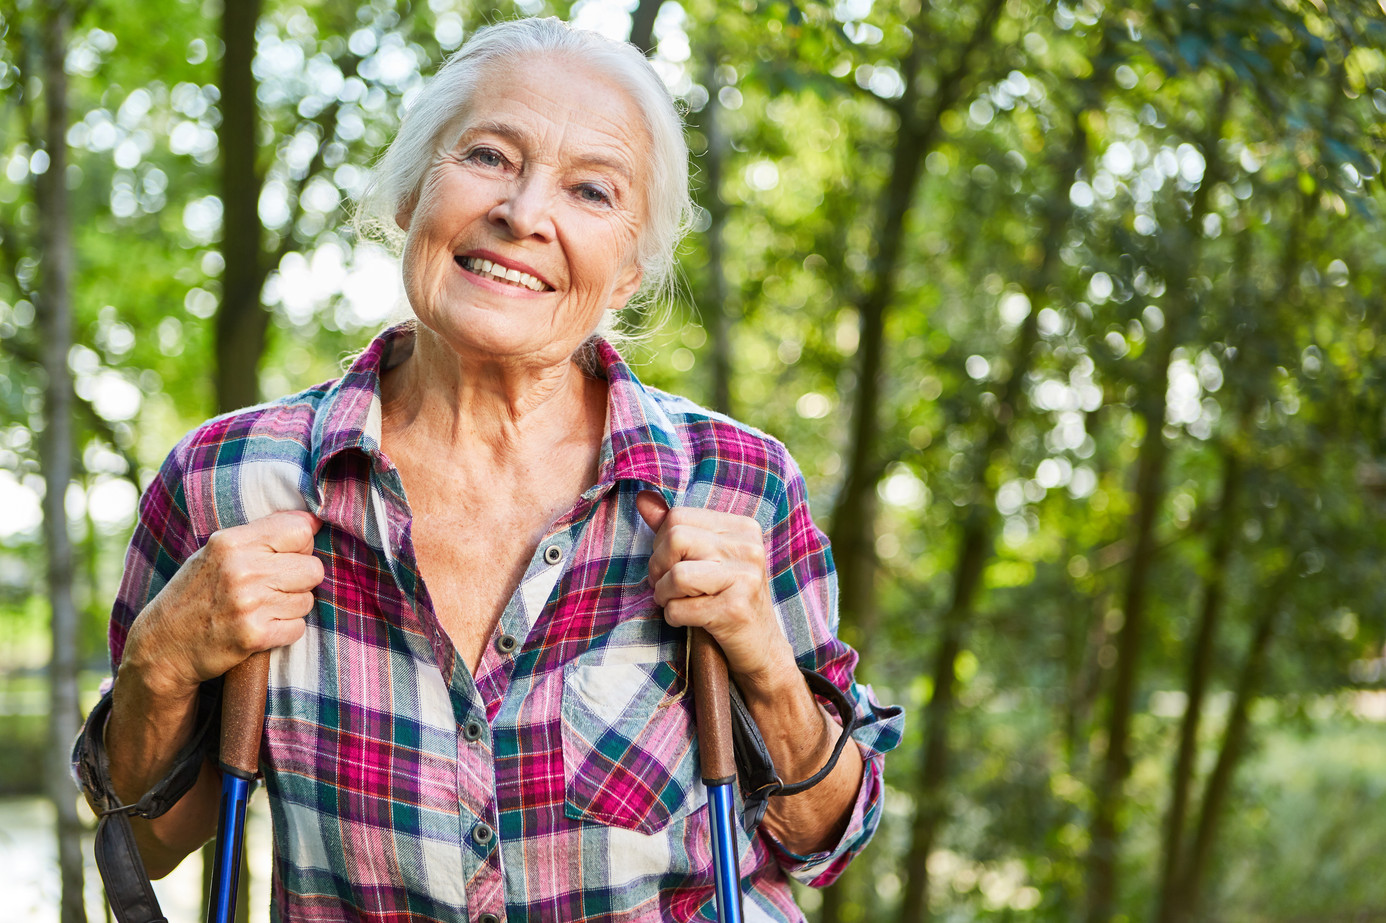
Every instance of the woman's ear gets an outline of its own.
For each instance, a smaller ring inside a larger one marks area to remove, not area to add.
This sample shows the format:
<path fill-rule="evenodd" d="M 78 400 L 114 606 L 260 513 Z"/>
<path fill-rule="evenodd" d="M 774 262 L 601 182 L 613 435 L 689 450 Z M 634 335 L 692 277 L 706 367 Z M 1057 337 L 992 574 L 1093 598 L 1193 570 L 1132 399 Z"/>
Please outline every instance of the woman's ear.
<path fill-rule="evenodd" d="M 610 310 L 618 311 L 625 307 L 629 301 L 639 289 L 643 276 L 643 269 L 637 264 L 628 268 L 618 281 L 612 293 Z"/>
<path fill-rule="evenodd" d="M 407 232 L 411 221 L 413 212 L 417 204 L 417 196 L 411 193 L 400 205 L 395 215 L 395 221 L 398 227 L 403 231 Z"/>

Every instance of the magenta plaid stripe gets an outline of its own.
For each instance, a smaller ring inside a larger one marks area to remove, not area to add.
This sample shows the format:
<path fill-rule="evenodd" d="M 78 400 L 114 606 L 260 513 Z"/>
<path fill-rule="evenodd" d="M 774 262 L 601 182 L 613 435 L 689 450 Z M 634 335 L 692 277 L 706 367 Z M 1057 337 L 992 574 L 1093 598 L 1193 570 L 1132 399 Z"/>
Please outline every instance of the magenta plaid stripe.
<path fill-rule="evenodd" d="M 764 834 L 741 846 L 751 919 L 800 920 L 787 879 L 828 884 L 872 835 L 881 813 L 881 755 L 898 744 L 904 718 L 852 681 L 855 654 L 835 639 L 835 580 L 826 541 L 810 520 L 803 482 L 783 446 L 763 434 L 641 384 L 606 342 L 596 341 L 593 370 L 608 379 L 610 414 L 597 482 L 542 540 L 473 678 L 433 614 L 408 535 L 411 517 L 396 470 L 380 452 L 379 372 L 413 348 L 410 329 L 399 326 L 377 337 L 339 381 L 210 421 L 180 442 L 143 498 L 109 632 L 116 667 L 132 620 L 211 533 L 285 508 L 309 509 L 325 521 L 316 543 L 327 572 L 302 640 L 274 653 L 262 764 L 274 823 L 273 918 L 292 921 L 516 919 L 568 921 L 712 919 L 712 881 L 705 791 L 698 777 L 682 632 L 665 624 L 645 582 L 652 537 L 633 507 L 638 491 L 655 487 L 674 505 L 697 505 L 754 517 L 765 527 L 775 607 L 802 665 L 820 670 L 846 691 L 857 707 L 868 772 L 846 833 L 834 850 L 808 857 L 790 855 Z"/>

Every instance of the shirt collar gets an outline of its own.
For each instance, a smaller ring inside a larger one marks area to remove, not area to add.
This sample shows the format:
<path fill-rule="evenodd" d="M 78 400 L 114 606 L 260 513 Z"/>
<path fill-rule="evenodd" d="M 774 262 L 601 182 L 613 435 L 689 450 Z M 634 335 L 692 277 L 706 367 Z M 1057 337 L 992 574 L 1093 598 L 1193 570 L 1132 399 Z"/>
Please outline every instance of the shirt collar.
<path fill-rule="evenodd" d="M 595 336 L 589 346 L 595 373 L 608 380 L 608 417 L 599 460 L 598 487 L 608 487 L 621 480 L 638 480 L 658 489 L 672 507 L 686 488 L 692 462 L 674 424 L 652 391 L 644 386 L 609 341 Z M 385 329 L 359 354 L 339 381 L 328 392 L 315 418 L 312 437 L 312 461 L 315 478 L 319 483 L 327 463 L 340 452 L 351 449 L 363 451 L 378 463 L 382 462 L 380 374 L 406 358 L 412 350 L 415 322 L 410 321 Z"/>
<path fill-rule="evenodd" d="M 408 322 L 383 330 L 353 361 L 346 372 L 329 390 L 315 417 L 311 442 L 312 461 L 315 480 L 320 484 L 325 467 L 331 459 L 345 450 L 356 449 L 364 452 L 374 460 L 381 460 L 381 415 L 380 376 L 382 371 L 398 363 L 412 350 L 413 325 Z"/>
<path fill-rule="evenodd" d="M 691 458 L 666 410 L 656 398 L 656 393 L 644 386 L 610 343 L 599 337 L 593 340 L 593 349 L 598 367 L 609 383 L 607 432 L 603 443 L 598 479 L 599 485 L 605 486 L 621 479 L 642 481 L 660 490 L 672 508 L 687 487 L 691 469 Z"/>

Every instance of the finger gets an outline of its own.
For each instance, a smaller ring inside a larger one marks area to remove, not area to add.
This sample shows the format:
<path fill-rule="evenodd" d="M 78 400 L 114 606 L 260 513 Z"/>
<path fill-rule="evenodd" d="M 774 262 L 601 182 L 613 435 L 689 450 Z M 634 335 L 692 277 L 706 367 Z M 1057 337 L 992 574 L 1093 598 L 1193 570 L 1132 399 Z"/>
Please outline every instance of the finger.
<path fill-rule="evenodd" d="M 657 604 L 663 606 L 675 599 L 715 595 L 729 589 L 735 578 L 735 569 L 717 561 L 680 561 L 672 566 L 654 585 L 654 596 Z"/>
<path fill-rule="evenodd" d="M 263 649 L 267 650 L 292 644 L 304 635 L 306 631 L 306 623 L 301 619 L 287 619 L 283 620 L 277 620 L 267 627 L 264 636 L 265 645 Z"/>
<path fill-rule="evenodd" d="M 650 582 L 657 582 L 677 562 L 687 560 L 723 561 L 730 557 L 721 537 L 717 534 L 685 523 L 668 524 L 658 536 L 649 563 Z"/>
<path fill-rule="evenodd" d="M 636 502 L 637 510 L 642 518 L 652 531 L 658 533 L 669 512 L 669 508 L 661 495 L 654 491 L 642 491 L 637 495 Z"/>
<path fill-rule="evenodd" d="M 316 600 L 311 592 L 289 594 L 281 594 L 272 603 L 268 604 L 257 613 L 256 618 L 260 631 L 269 632 L 279 630 L 275 627 L 280 623 L 303 621 L 312 611 Z"/>
<path fill-rule="evenodd" d="M 711 596 L 696 596 L 698 597 L 670 599 L 664 607 L 664 618 L 667 623 L 676 627 L 707 627 L 708 623 L 717 615 L 722 604 L 721 600 Z"/>
<path fill-rule="evenodd" d="M 279 605 L 275 607 L 274 617 L 276 621 L 302 621 L 312 610 L 316 601 L 314 594 L 309 592 L 282 595 Z"/>
<path fill-rule="evenodd" d="M 247 524 L 254 538 L 265 545 L 272 551 L 286 553 L 311 553 L 315 534 L 321 527 L 322 521 L 308 512 L 299 510 L 290 510 L 273 513 Z"/>
<path fill-rule="evenodd" d="M 683 524 L 696 527 L 721 535 L 762 536 L 763 530 L 755 519 L 737 514 L 697 507 L 679 506 L 669 511 L 668 526 Z"/>
<path fill-rule="evenodd" d="M 299 593 L 311 590 L 321 584 L 325 575 L 325 569 L 322 561 L 311 554 L 278 554 L 272 560 L 273 571 L 266 579 L 267 586 L 281 593 Z"/>

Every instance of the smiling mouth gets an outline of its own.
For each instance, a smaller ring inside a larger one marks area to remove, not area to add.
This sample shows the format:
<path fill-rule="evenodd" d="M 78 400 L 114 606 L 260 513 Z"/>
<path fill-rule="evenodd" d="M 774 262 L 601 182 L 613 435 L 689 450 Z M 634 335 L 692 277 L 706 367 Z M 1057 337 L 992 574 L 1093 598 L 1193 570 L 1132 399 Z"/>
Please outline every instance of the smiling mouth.
<path fill-rule="evenodd" d="M 471 273 L 503 283 L 520 287 L 537 292 L 552 291 L 552 288 L 536 277 L 518 270 L 510 269 L 485 259 L 462 256 L 454 257 L 461 267 Z"/>

